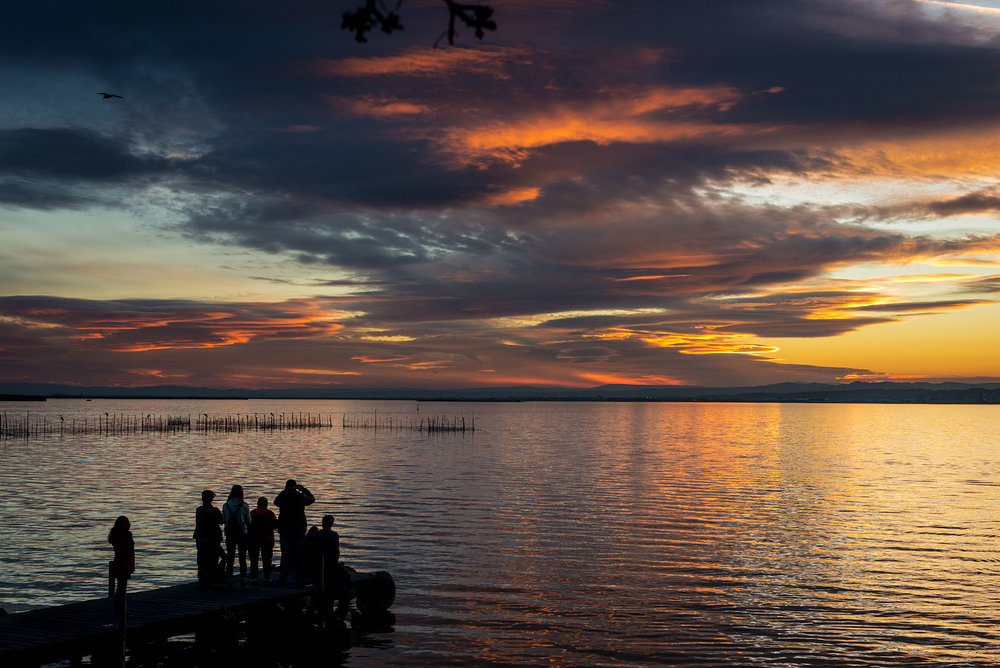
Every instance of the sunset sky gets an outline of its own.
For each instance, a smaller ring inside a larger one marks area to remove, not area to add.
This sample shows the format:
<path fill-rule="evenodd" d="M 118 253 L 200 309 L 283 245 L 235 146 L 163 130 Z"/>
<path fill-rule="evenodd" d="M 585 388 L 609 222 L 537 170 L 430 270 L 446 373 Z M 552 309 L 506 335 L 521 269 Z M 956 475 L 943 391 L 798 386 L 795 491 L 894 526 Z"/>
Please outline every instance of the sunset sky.
<path fill-rule="evenodd" d="M 750 385 L 784 381 L 917 380 L 1000 380 L 1000 1 L 961 4 L 926 0 L 494 0 L 497 29 L 479 42 L 468 28 L 434 48 L 448 18 L 442 0 L 405 0 L 400 10 L 404 31 L 358 44 L 341 26 L 341 15 L 362 0 L 82 2 L 40 0 L 6 6 L 0 38 L 0 381 L 136 386 L 167 384 L 241 388 L 360 387 L 596 386 L 601 384 Z"/>

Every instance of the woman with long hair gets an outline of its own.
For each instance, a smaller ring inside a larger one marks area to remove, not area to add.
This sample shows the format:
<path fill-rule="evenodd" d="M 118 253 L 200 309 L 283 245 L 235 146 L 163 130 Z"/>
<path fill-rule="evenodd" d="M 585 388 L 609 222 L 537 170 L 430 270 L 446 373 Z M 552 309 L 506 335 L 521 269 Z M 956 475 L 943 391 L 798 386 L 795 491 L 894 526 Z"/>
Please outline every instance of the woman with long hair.
<path fill-rule="evenodd" d="M 251 520 L 249 507 L 244 500 L 244 492 L 241 485 L 233 485 L 227 501 L 222 509 L 226 548 L 226 578 L 232 578 L 234 567 L 234 559 L 238 551 L 240 567 L 240 574 L 241 588 L 246 589 L 248 533 Z"/>
<path fill-rule="evenodd" d="M 108 543 L 112 545 L 114 552 L 114 557 L 109 566 L 110 589 L 109 593 L 115 601 L 116 614 L 119 618 L 119 623 L 123 623 L 124 607 L 127 583 L 135 569 L 135 554 L 134 541 L 130 528 L 130 520 L 123 515 L 117 518 L 107 537 Z"/>

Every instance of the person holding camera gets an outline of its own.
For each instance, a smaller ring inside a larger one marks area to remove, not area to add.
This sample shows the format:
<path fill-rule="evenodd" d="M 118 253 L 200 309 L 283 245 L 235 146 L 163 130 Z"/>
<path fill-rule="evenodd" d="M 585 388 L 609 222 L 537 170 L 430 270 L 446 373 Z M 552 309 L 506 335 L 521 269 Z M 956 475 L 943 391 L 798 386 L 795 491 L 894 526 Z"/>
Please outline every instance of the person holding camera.
<path fill-rule="evenodd" d="M 293 478 L 286 481 L 285 488 L 274 500 L 274 505 L 279 507 L 278 528 L 281 556 L 279 584 L 286 584 L 290 575 L 294 574 L 296 583 L 300 586 L 304 585 L 305 538 L 307 527 L 305 507 L 315 502 L 315 498 L 304 485 L 298 484 Z"/>

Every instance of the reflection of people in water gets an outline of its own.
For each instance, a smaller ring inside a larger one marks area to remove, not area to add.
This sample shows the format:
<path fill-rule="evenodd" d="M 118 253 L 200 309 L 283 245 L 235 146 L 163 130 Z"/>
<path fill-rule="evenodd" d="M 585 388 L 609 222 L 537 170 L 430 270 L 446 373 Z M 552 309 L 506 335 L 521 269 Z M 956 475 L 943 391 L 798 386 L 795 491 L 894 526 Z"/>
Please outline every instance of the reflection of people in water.
<path fill-rule="evenodd" d="M 134 540 L 131 532 L 129 519 L 124 515 L 118 517 L 108 534 L 108 542 L 112 545 L 114 552 L 114 558 L 110 565 L 110 575 L 113 581 L 115 589 L 113 593 L 117 604 L 120 599 L 124 599 L 127 583 L 135 569 L 135 559 Z"/>
<path fill-rule="evenodd" d="M 221 511 L 211 504 L 216 494 L 211 490 L 203 490 L 202 495 L 202 505 L 196 509 L 196 525 L 194 533 L 197 549 L 197 558 L 199 589 L 210 589 L 216 576 L 219 563 L 220 542 L 222 538 L 222 528 L 223 520 Z"/>
<path fill-rule="evenodd" d="M 278 525 L 281 554 L 281 559 L 279 583 L 286 583 L 289 575 L 294 573 L 297 584 L 304 585 L 304 554 L 307 523 L 305 512 L 305 507 L 315 502 L 315 498 L 305 486 L 296 483 L 295 479 L 288 479 L 285 485 L 285 489 L 277 495 L 273 503 L 279 508 Z"/>

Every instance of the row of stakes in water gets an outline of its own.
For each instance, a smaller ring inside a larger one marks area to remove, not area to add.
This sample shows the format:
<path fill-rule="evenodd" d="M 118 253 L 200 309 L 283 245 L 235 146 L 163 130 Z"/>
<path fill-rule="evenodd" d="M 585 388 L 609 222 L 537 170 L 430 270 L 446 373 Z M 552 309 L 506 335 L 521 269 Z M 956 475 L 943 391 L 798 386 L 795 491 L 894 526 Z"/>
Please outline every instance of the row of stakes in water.
<path fill-rule="evenodd" d="M 4 412 L 0 417 L 0 438 L 7 439 L 54 435 L 94 435 L 165 434 L 198 432 L 205 433 L 229 433 L 302 429 L 329 429 L 338 426 L 344 429 L 361 429 L 395 431 L 446 432 L 475 432 L 475 417 L 455 416 L 412 416 L 367 414 L 363 415 L 342 414 L 339 425 L 332 415 L 305 413 L 253 413 L 230 415 L 211 415 L 204 413 L 196 415 L 111 414 L 107 413 L 93 417 L 74 417 L 70 418 L 28 414 L 11 416 Z"/>

